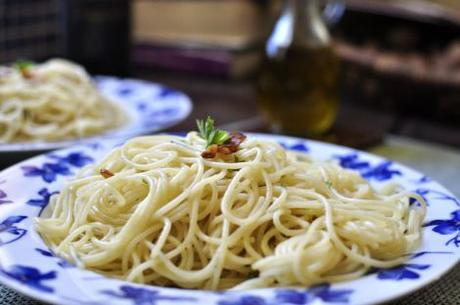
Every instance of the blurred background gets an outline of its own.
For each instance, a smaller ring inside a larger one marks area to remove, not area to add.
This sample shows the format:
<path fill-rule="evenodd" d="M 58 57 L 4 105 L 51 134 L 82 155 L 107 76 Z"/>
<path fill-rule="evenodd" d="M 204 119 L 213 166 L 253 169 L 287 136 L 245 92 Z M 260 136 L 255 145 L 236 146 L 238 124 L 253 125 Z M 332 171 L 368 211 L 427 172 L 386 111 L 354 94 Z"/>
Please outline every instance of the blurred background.
<path fill-rule="evenodd" d="M 196 105 L 191 118 L 174 129 L 181 130 L 193 128 L 193 119 L 210 114 L 227 127 L 253 131 L 265 131 L 269 130 L 257 111 L 255 83 L 264 60 L 265 44 L 280 14 L 282 1 L 221 0 L 0 0 L 0 63 L 5 64 L 23 58 L 39 61 L 58 56 L 68 58 L 82 64 L 93 74 L 106 74 L 146 79 L 172 86 L 189 94 Z M 340 104 L 338 117 L 326 140 L 358 147 L 377 143 L 388 133 L 460 147 L 460 0 L 347 0 L 343 11 L 341 5 L 323 12 L 331 34 L 331 46 L 341 63 L 340 76 Z"/>
<path fill-rule="evenodd" d="M 0 0 L 0 65 L 10 64 L 19 59 L 28 59 L 38 62 L 54 57 L 64 57 L 81 64 L 93 75 L 113 75 L 157 82 L 185 92 L 193 101 L 193 112 L 188 119 L 167 131 L 187 131 L 196 129 L 195 120 L 211 115 L 221 129 L 258 132 L 271 132 L 293 134 L 363 149 L 410 166 L 441 182 L 459 196 L 460 150 L 460 0 L 319 0 L 317 9 L 310 7 L 314 0 Z M 460 274 L 458 266 L 443 280 L 391 304 L 457 304 Z M 23 298 L 0 286 L 0 304 L 14 304 L 6 299 L 10 294 L 18 305 Z M 35 304 L 29 300 L 24 298 L 24 304 Z"/>

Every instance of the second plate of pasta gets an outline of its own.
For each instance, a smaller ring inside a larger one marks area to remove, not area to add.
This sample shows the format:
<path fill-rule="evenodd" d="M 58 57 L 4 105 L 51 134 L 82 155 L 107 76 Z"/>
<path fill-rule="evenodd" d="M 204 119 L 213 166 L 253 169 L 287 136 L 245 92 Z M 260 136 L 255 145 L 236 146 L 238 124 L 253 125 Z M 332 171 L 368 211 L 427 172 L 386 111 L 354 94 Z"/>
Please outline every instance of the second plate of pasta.
<path fill-rule="evenodd" d="M 0 67 L 0 153 L 41 151 L 65 147 L 81 143 L 95 142 L 105 138 L 115 138 L 124 139 L 138 135 L 152 133 L 173 126 L 187 117 L 191 112 L 192 104 L 189 98 L 181 92 L 161 85 L 145 81 L 104 76 L 90 77 L 81 66 L 64 60 L 56 59 L 44 63 L 35 65 L 20 63 L 13 67 Z"/>

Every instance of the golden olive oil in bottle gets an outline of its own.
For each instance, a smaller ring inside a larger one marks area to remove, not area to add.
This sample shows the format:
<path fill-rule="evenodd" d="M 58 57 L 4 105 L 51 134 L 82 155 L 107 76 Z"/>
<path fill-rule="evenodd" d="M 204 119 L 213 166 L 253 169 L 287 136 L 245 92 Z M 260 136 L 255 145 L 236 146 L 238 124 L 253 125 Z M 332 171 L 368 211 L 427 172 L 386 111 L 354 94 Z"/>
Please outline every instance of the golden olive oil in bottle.
<path fill-rule="evenodd" d="M 301 136 L 318 136 L 328 131 L 334 123 L 337 112 L 339 97 L 339 60 L 331 46 L 328 30 L 322 19 L 316 0 L 286 0 L 281 15 L 266 45 L 265 56 L 257 82 L 257 101 L 261 112 L 264 118 L 274 131 Z"/>

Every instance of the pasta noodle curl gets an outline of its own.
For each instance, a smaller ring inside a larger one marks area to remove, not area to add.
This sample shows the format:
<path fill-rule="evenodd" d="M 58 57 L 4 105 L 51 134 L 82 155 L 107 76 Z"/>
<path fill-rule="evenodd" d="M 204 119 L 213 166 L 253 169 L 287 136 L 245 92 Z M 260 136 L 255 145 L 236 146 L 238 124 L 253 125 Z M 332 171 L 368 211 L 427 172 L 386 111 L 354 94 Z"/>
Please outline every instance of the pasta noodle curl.
<path fill-rule="evenodd" d="M 417 247 L 421 237 L 421 224 L 425 214 L 425 203 L 419 195 L 402 191 L 376 192 L 357 172 L 344 169 L 335 163 L 313 161 L 305 154 L 286 150 L 278 144 L 253 138 L 244 141 L 236 153 L 206 160 L 199 155 L 205 148 L 205 143 L 194 131 L 184 137 L 161 135 L 134 138 L 111 152 L 98 164 L 83 169 L 77 177 L 64 186 L 60 193 L 53 196 L 45 212 L 37 221 L 36 226 L 38 231 L 57 254 L 85 268 L 113 277 L 146 284 L 201 289 L 242 289 L 275 286 L 310 285 L 323 282 L 335 282 L 353 279 L 363 275 L 372 267 L 385 268 L 393 267 L 405 261 L 408 253 Z M 421 205 L 410 205 L 410 198 L 415 198 Z M 110 175 L 101 175 L 101 169 Z"/>
<path fill-rule="evenodd" d="M 82 67 L 66 60 L 54 59 L 46 62 L 21 69 L 17 68 L 0 67 L 0 143 L 6 143 L 38 140 L 51 141 L 84 137 L 102 133 L 108 130 L 121 126 L 127 119 L 120 107 L 110 102 L 98 92 L 90 77 Z"/>

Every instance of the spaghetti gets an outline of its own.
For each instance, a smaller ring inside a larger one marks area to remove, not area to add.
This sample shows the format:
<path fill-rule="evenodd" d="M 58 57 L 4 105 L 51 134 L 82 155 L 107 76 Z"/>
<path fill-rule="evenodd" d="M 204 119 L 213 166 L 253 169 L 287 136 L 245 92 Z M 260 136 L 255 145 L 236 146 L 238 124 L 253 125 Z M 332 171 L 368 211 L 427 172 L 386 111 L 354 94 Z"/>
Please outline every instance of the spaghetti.
<path fill-rule="evenodd" d="M 17 64 L 16 68 L 10 67 L 1 67 L 0 76 L 0 144 L 4 143 L 39 140 L 49 141 L 85 137 L 105 132 L 122 125 L 127 119 L 118 106 L 110 102 L 100 94 L 83 68 L 71 62 L 59 59 L 54 59 L 42 64 L 34 65 Z"/>
<path fill-rule="evenodd" d="M 82 267 L 113 277 L 146 284 L 201 289 L 242 289 L 275 286 L 310 285 L 317 283 L 350 280 L 365 274 L 371 267 L 390 268 L 402 263 L 407 259 L 406 254 L 416 248 L 421 238 L 421 224 L 425 214 L 425 203 L 419 195 L 387 188 L 386 193 L 378 193 L 356 172 L 344 169 L 336 164 L 314 161 L 304 154 L 286 150 L 278 144 L 253 138 L 246 139 L 235 153 L 228 155 L 218 155 L 212 159 L 202 158 L 201 153 L 206 147 L 206 142 L 192 131 L 185 138 L 173 136 L 151 136 L 134 138 L 111 152 L 98 164 L 85 168 L 56 195 L 52 197 L 49 205 L 36 224 L 37 229 L 55 253 Z M 410 198 L 416 199 L 421 205 L 410 205 Z"/>

